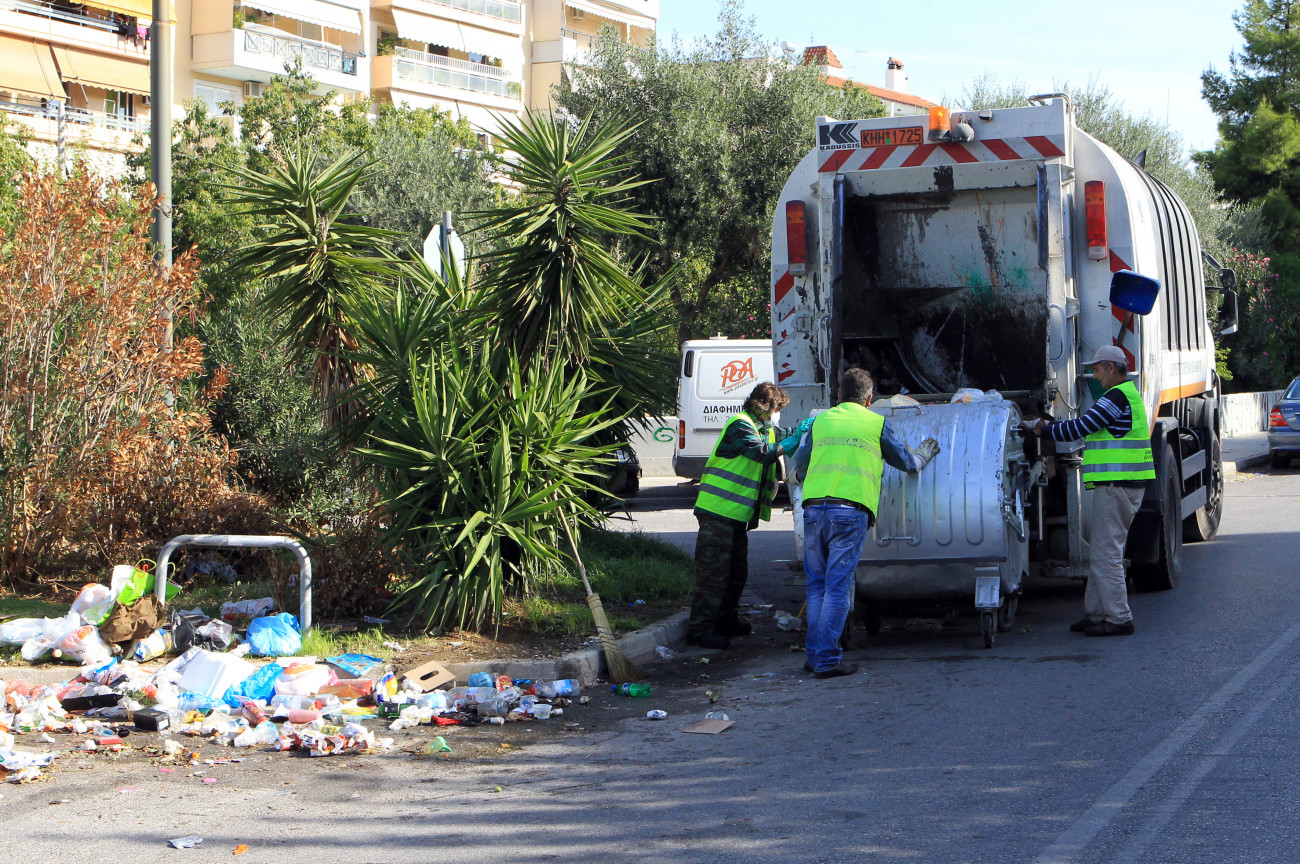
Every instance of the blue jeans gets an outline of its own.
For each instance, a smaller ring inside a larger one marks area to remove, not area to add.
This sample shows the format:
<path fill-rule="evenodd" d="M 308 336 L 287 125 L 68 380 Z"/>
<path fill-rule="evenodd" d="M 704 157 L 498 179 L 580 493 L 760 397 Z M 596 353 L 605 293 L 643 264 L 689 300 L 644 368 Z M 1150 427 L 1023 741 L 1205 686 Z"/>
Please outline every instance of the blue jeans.
<path fill-rule="evenodd" d="M 839 641 L 849 610 L 856 572 L 868 526 L 868 514 L 849 506 L 820 504 L 804 508 L 804 564 L 806 576 L 807 618 L 806 652 L 809 663 L 816 672 L 828 671 L 839 665 L 842 656 Z"/>

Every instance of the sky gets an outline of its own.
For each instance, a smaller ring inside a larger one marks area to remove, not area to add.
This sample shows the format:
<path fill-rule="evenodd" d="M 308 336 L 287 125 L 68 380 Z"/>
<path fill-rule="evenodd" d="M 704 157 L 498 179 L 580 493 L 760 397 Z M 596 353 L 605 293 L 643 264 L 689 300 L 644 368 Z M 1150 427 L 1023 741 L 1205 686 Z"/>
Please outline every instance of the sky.
<path fill-rule="evenodd" d="M 1209 66 L 1226 72 L 1230 54 L 1242 46 L 1231 15 L 1242 4 L 1233 0 L 1097 0 L 1067 4 L 1052 0 L 987 0 L 981 3 L 952 0 L 801 0 L 745 0 L 745 13 L 755 19 L 758 32 L 772 42 L 788 41 L 800 47 L 829 44 L 853 79 L 883 87 L 888 57 L 901 59 L 908 78 L 908 93 L 957 106 L 964 86 L 986 72 L 1004 81 L 1024 81 L 1031 93 L 1052 92 L 1062 83 L 1083 86 L 1092 76 L 1109 88 L 1129 113 L 1165 119 L 1189 149 L 1211 149 L 1217 139 L 1216 118 L 1201 98 L 1201 75 Z M 661 40 L 676 32 L 686 41 L 717 32 L 718 0 L 661 0 L 658 30 Z"/>

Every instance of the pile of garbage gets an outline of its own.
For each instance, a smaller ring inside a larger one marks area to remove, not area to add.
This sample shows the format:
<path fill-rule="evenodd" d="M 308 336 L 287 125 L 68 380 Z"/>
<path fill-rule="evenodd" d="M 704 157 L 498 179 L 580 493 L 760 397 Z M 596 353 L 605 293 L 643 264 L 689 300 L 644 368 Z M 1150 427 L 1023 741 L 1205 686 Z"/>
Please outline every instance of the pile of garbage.
<path fill-rule="evenodd" d="M 378 736 L 364 721 L 375 721 L 393 731 L 432 726 L 495 724 L 556 716 L 581 691 L 577 680 L 525 681 L 479 672 L 461 687 L 442 665 L 431 662 L 396 674 L 382 658 L 353 653 L 323 659 L 294 656 L 302 646 L 295 618 L 288 614 L 270 615 L 275 603 L 269 599 L 225 605 L 221 618 L 208 618 L 200 609 L 170 613 L 167 625 L 119 639 L 125 628 L 105 628 L 113 621 L 147 621 L 153 597 L 151 575 L 136 570 L 111 586 L 87 585 L 64 618 L 20 619 L 0 623 L 0 643 L 19 645 L 28 661 L 56 652 L 84 664 L 75 678 L 48 686 L 0 678 L 0 781 L 31 782 L 64 751 L 120 752 L 133 729 L 161 733 L 165 743 L 150 754 L 174 759 L 190 752 L 171 735 L 191 736 L 221 745 L 305 752 L 315 757 L 393 750 L 394 738 Z M 38 752 L 16 746 L 27 735 L 55 748 Z M 162 655 L 176 655 L 160 669 L 148 669 L 141 665 Z M 249 654 L 276 656 L 275 660 L 260 666 L 243 659 Z M 72 735 L 61 748 L 51 733 Z M 233 622 L 248 621 L 240 636 Z"/>

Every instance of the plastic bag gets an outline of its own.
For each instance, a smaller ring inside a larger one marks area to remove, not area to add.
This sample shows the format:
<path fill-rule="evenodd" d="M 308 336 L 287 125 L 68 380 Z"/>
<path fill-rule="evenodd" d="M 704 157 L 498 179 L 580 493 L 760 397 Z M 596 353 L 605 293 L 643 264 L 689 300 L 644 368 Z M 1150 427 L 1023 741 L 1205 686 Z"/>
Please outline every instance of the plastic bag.
<path fill-rule="evenodd" d="M 56 642 L 55 647 L 84 665 L 99 665 L 107 662 L 113 657 L 94 625 L 85 625 L 66 634 Z"/>
<path fill-rule="evenodd" d="M 275 687 L 276 681 L 285 669 L 276 663 L 268 663 L 241 682 L 229 688 L 223 697 L 223 701 L 232 708 L 241 704 L 241 697 L 254 700 L 267 701 L 276 693 Z"/>
<path fill-rule="evenodd" d="M 26 618 L 22 619 L 14 619 L 0 624 L 0 644 L 21 645 L 31 639 L 40 635 L 42 631 L 42 620 L 34 618 Z"/>
<path fill-rule="evenodd" d="M 292 656 L 300 650 L 302 643 L 297 618 L 287 612 L 274 616 L 270 616 L 254 619 L 249 625 L 245 639 L 252 647 L 252 654 L 266 656 Z"/>
<path fill-rule="evenodd" d="M 287 667 L 275 681 L 275 691 L 277 695 L 314 695 L 322 688 L 330 685 L 330 670 L 326 667 L 312 664 Z"/>
<path fill-rule="evenodd" d="M 219 619 L 211 619 L 196 630 L 194 644 L 216 651 L 224 651 L 229 648 L 233 640 L 233 625 Z"/>
<path fill-rule="evenodd" d="M 83 626 L 80 615 L 74 612 L 70 612 L 65 617 L 58 619 L 42 619 L 40 634 L 28 639 L 22 646 L 21 653 L 24 660 L 31 662 L 43 656 L 55 647 L 57 642 L 65 636 Z"/>
<path fill-rule="evenodd" d="M 109 588 L 102 585 L 91 583 L 84 586 L 72 604 L 71 611 L 78 613 L 87 623 L 97 625 L 101 623 L 107 618 L 116 602 L 115 597 Z"/>
<path fill-rule="evenodd" d="M 230 601 L 223 603 L 221 610 L 221 617 L 229 622 L 245 618 L 255 618 L 269 615 L 275 609 L 275 602 L 272 597 L 238 601 Z"/>
<path fill-rule="evenodd" d="M 128 607 L 147 594 L 155 593 L 156 579 L 155 573 L 126 565 L 116 565 L 113 570 L 111 588 L 115 595 L 118 603 Z M 166 590 L 166 600 L 170 601 L 180 591 L 180 587 L 169 583 Z"/>

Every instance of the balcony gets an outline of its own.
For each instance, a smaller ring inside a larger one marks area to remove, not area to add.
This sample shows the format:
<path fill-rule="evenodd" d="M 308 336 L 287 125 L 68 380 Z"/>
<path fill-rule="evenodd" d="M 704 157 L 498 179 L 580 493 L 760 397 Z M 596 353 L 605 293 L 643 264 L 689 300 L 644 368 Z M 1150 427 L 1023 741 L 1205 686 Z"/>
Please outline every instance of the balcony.
<path fill-rule="evenodd" d="M 301 39 L 284 32 L 250 24 L 243 28 L 192 36 L 192 70 L 243 82 L 254 81 L 269 82 L 273 76 L 284 74 L 286 64 L 300 60 L 304 70 L 317 81 L 319 92 L 337 90 L 347 93 L 369 92 L 370 86 L 369 62 L 365 56 L 330 44 Z"/>
<path fill-rule="evenodd" d="M 435 4 L 483 15 L 513 23 L 519 23 L 521 19 L 521 5 L 505 0 L 432 0 Z"/>
<path fill-rule="evenodd" d="M 300 59 L 304 67 L 311 71 L 326 71 L 355 76 L 357 71 L 358 54 L 335 47 L 272 34 L 264 31 L 244 29 L 244 50 L 251 54 L 261 54 L 276 58 L 282 63 Z"/>
<path fill-rule="evenodd" d="M 58 8 L 51 5 L 29 0 L 16 0 L 10 8 L 18 12 L 101 30 L 115 34 L 121 29 L 118 23 L 109 19 L 92 16 L 88 11 Z"/>
<path fill-rule="evenodd" d="M 68 106 L 64 110 L 64 137 L 66 141 L 94 148 L 123 152 L 140 149 L 131 143 L 131 137 L 138 134 L 147 136 L 149 129 L 149 119 L 101 112 Z M 8 120 L 22 124 L 31 132 L 36 140 L 54 143 L 58 140 L 59 124 L 58 106 L 54 101 L 40 102 L 32 100 L 0 101 L 0 113 Z"/>
<path fill-rule="evenodd" d="M 508 80 L 506 70 L 499 67 L 431 54 L 397 46 L 392 59 L 393 77 L 403 81 L 473 92 L 515 101 L 522 99 L 522 86 L 519 82 Z"/>

